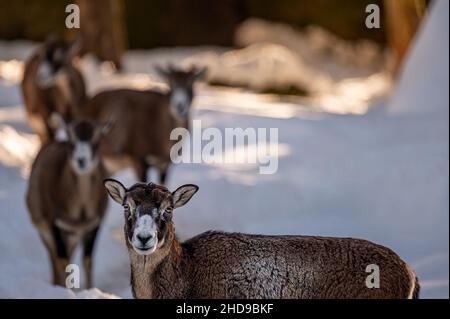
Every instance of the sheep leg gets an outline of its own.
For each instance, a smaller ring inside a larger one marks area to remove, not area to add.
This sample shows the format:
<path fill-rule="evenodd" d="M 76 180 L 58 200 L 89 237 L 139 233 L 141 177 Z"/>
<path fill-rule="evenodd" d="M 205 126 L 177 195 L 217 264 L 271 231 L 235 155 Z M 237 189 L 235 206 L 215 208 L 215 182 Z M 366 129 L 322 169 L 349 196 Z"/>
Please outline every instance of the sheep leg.
<path fill-rule="evenodd" d="M 54 140 L 55 135 L 53 130 L 48 123 L 45 123 L 46 139 L 53 140 Z"/>
<path fill-rule="evenodd" d="M 147 173 L 150 167 L 150 166 L 145 159 L 143 159 L 135 161 L 134 166 L 138 179 L 142 182 L 146 183 L 147 181 Z"/>
<path fill-rule="evenodd" d="M 42 224 L 38 226 L 39 233 L 45 247 L 46 247 L 49 254 L 51 264 L 52 272 L 53 282 L 55 285 L 57 280 L 58 274 L 57 266 L 58 262 L 57 260 L 58 258 L 56 248 L 56 246 L 53 235 L 51 229 L 47 226 L 48 225 Z"/>
<path fill-rule="evenodd" d="M 55 243 L 56 249 L 56 255 L 54 263 L 54 273 L 53 284 L 58 285 L 65 286 L 65 279 L 66 275 L 65 271 L 68 264 L 68 253 L 65 241 L 63 236 L 60 230 L 54 224 L 52 228 L 53 238 Z"/>
<path fill-rule="evenodd" d="M 169 165 L 168 163 L 163 165 L 162 166 L 159 171 L 159 176 L 161 186 L 162 185 L 166 185 L 166 181 L 168 172 Z"/>
<path fill-rule="evenodd" d="M 98 232 L 99 227 L 97 227 L 89 233 L 87 234 L 83 240 L 83 245 L 84 245 L 83 249 L 84 251 L 83 262 L 86 275 L 86 284 L 87 288 L 91 288 L 93 286 L 92 273 L 92 255 L 95 242 Z"/>

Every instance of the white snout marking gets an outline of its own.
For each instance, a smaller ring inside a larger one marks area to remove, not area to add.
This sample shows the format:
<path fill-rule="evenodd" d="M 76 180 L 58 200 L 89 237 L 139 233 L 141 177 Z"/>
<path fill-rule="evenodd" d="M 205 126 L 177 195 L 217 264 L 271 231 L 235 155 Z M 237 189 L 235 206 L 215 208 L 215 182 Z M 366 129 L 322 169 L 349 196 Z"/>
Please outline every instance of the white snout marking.
<path fill-rule="evenodd" d="M 96 160 L 94 162 L 92 149 L 90 144 L 86 142 L 76 142 L 74 150 L 72 157 L 71 163 L 73 168 L 77 174 L 85 174 L 91 172 L 96 164 Z"/>
<path fill-rule="evenodd" d="M 155 251 L 158 241 L 157 236 L 157 230 L 156 225 L 150 215 L 143 215 L 145 216 L 138 217 L 136 221 L 136 225 L 134 230 L 131 243 L 134 250 L 138 253 L 143 255 L 147 255 Z M 143 238 L 150 238 L 144 245 L 138 237 Z"/>
<path fill-rule="evenodd" d="M 187 114 L 189 109 L 190 101 L 189 97 L 185 89 L 181 88 L 175 88 L 171 96 L 170 105 L 171 103 L 171 109 L 174 115 L 178 117 L 185 117 Z"/>

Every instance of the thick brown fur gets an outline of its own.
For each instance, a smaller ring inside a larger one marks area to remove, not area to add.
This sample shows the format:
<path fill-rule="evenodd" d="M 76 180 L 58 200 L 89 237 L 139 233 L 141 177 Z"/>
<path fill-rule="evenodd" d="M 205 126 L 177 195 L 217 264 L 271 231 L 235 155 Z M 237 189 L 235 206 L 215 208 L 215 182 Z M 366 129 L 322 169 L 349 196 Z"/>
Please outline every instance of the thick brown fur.
<path fill-rule="evenodd" d="M 129 249 L 132 265 L 132 284 L 135 297 L 158 298 L 281 298 L 320 299 L 375 298 L 379 299 L 408 298 L 411 288 L 411 281 L 404 262 L 393 252 L 387 248 L 360 239 L 298 236 L 269 236 L 216 232 L 211 231 L 199 235 L 180 245 L 172 233 L 164 248 L 147 257 L 141 256 Z M 368 264 L 377 264 L 380 268 L 380 288 L 367 288 L 365 282 L 368 275 L 365 271 Z M 416 277 L 413 298 L 418 298 L 418 283 Z"/>
<path fill-rule="evenodd" d="M 170 154 L 171 147 L 181 139 L 171 140 L 170 136 L 173 129 L 178 128 L 190 129 L 190 117 L 189 112 L 184 116 L 175 116 L 170 106 L 173 87 L 180 87 L 185 89 L 190 105 L 194 96 L 193 86 L 196 79 L 200 78 L 207 70 L 193 68 L 187 72 L 171 68 L 167 70 L 160 70 L 171 88 L 167 91 L 159 90 L 147 90 L 119 89 L 100 92 L 84 104 L 78 111 L 78 116 L 91 118 L 100 121 L 107 121 L 112 119 L 115 123 L 103 146 L 102 152 L 106 159 L 105 163 L 110 173 L 114 173 L 123 167 L 132 166 L 136 172 L 138 179 L 143 182 L 147 182 L 147 173 L 149 168 L 154 167 L 159 171 L 160 184 L 165 184 L 169 167 L 172 162 Z"/>
<path fill-rule="evenodd" d="M 181 243 L 177 240 L 171 214 L 163 216 L 154 216 L 163 244 L 150 255 L 138 254 L 127 239 L 127 244 L 131 263 L 131 279 L 133 294 L 136 298 L 299 298 L 303 299 L 318 298 L 417 298 L 419 290 L 418 281 L 410 267 L 388 248 L 361 239 L 283 235 L 279 236 L 257 235 L 211 231 L 199 235 Z M 168 202 L 173 206 L 174 195 L 165 188 L 152 184 L 148 185 L 140 183 L 128 189 L 123 202 L 139 202 L 144 212 L 148 206 L 149 211 Z M 370 288 L 366 287 L 366 279 L 371 274 L 366 272 L 366 267 L 371 264 L 378 265 L 380 273 L 380 288 Z M 124 226 L 125 238 L 128 238 L 133 227 L 132 220 Z"/>
<path fill-rule="evenodd" d="M 148 161 L 150 156 L 153 165 L 159 169 L 162 174 L 166 172 L 171 162 L 170 155 L 170 150 L 175 141 L 171 141 L 169 137 L 173 128 L 178 127 L 188 128 L 189 119 L 179 120 L 171 116 L 169 108 L 169 98 L 167 94 L 155 91 L 142 91 L 127 89 L 121 89 L 101 92 L 92 98 L 80 111 L 80 115 L 102 121 L 106 121 L 112 118 L 114 125 L 102 146 L 102 152 L 108 163 L 112 163 L 110 171 L 111 173 L 125 166 L 133 166 L 140 180 L 145 181 L 147 172 L 150 165 Z"/>

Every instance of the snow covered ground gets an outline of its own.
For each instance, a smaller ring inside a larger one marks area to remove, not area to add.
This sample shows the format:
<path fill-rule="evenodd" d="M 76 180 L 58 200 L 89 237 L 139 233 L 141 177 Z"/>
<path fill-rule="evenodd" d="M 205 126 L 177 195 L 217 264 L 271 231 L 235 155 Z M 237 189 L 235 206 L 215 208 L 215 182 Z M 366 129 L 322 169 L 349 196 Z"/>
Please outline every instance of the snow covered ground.
<path fill-rule="evenodd" d="M 180 239 L 211 229 L 270 234 L 300 234 L 365 238 L 390 247 L 413 266 L 421 281 L 423 298 L 448 298 L 449 272 L 449 204 L 448 91 L 441 89 L 448 86 L 448 2 L 442 0 L 439 4 L 447 7 L 433 13 L 444 26 L 445 37 L 434 41 L 432 65 L 420 72 L 444 72 L 440 91 L 428 90 L 430 84 L 422 81 L 422 87 L 408 91 L 410 79 L 402 79 L 392 105 L 387 99 L 371 101 L 369 112 L 343 112 L 335 105 L 336 113 L 309 99 L 282 99 L 268 95 L 259 95 L 235 89 L 214 88 L 199 84 L 192 117 L 202 120 L 203 127 L 212 126 L 222 129 L 230 127 L 278 128 L 280 153 L 278 173 L 271 175 L 260 175 L 256 166 L 229 165 L 183 164 L 174 167 L 169 177 L 169 188 L 175 188 L 184 183 L 196 183 L 201 189 L 189 204 L 175 212 L 175 223 Z M 0 43 L 0 298 L 95 298 L 130 297 L 128 255 L 123 241 L 121 208 L 111 202 L 96 246 L 94 276 L 97 289 L 74 292 L 50 285 L 50 272 L 46 252 L 29 218 L 24 201 L 28 168 L 37 147 L 37 140 L 26 123 L 18 85 L 21 63 L 33 47 L 28 43 Z M 105 65 L 99 71 L 88 57 L 82 62 L 91 92 L 105 87 L 126 85 L 146 87 L 152 83 L 152 63 L 191 57 L 208 48 L 130 52 L 125 58 L 126 74 L 112 76 Z M 410 112 L 402 103 L 415 103 L 409 96 L 414 94 L 429 103 L 434 112 Z M 115 176 L 129 186 L 134 182 L 133 171 L 127 170 Z M 421 54 L 412 54 L 410 64 L 419 63 Z M 355 90 L 362 90 L 371 82 L 360 82 Z M 439 35 L 424 31 L 423 39 Z M 434 68 L 436 64 L 447 67 Z"/>

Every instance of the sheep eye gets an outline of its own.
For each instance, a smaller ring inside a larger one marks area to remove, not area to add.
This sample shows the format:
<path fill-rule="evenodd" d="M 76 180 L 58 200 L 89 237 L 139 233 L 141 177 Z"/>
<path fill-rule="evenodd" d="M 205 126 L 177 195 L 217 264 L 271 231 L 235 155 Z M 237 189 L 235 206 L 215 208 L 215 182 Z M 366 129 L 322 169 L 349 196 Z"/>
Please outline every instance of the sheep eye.
<path fill-rule="evenodd" d="M 127 204 L 125 204 L 123 205 L 124 209 L 125 215 L 128 221 L 130 221 L 132 218 L 132 216 L 129 205 Z"/>
<path fill-rule="evenodd" d="M 130 206 L 128 204 L 124 204 L 123 207 L 126 214 L 129 214 L 131 211 Z"/>

